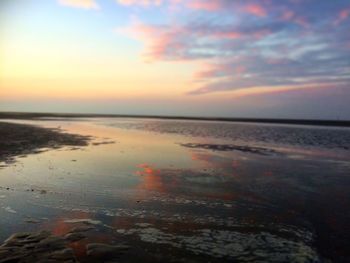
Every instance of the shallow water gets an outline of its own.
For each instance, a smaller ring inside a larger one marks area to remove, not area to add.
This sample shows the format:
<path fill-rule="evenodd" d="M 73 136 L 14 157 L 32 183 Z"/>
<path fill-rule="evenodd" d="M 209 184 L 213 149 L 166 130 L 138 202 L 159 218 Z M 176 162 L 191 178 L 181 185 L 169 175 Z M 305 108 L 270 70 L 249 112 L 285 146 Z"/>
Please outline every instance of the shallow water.
<path fill-rule="evenodd" d="M 66 147 L 21 157 L 15 162 L 0 169 L 0 240 L 15 232 L 47 229 L 58 235 L 64 235 L 73 228 L 82 225 L 92 225 L 94 229 L 87 238 L 71 244 L 80 260 L 87 261 L 85 245 L 92 242 L 128 244 L 132 249 L 120 258 L 122 262 L 138 262 L 141 258 L 144 262 L 167 261 L 185 262 L 264 261 L 274 262 L 289 261 L 309 262 L 330 259 L 335 262 L 348 261 L 350 257 L 348 250 L 350 225 L 350 129 L 280 125 L 177 121 L 171 120 L 90 118 L 92 119 L 24 121 L 20 122 L 61 128 L 68 132 L 95 136 L 89 146 L 78 148 Z"/>

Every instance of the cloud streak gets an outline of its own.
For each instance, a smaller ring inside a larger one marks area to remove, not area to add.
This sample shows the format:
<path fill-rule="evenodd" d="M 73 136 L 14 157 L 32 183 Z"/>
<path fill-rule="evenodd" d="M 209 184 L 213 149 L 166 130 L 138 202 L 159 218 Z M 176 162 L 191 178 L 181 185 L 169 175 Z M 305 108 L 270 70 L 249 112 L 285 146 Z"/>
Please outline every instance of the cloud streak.
<path fill-rule="evenodd" d="M 158 5 L 162 4 L 163 1 L 161 0 L 116 0 L 116 2 L 122 5 L 130 6 L 133 5 L 147 6 L 154 5 Z"/>
<path fill-rule="evenodd" d="M 130 35 L 146 44 L 144 54 L 149 61 L 202 61 L 203 69 L 196 73 L 193 80 L 197 87 L 187 93 L 193 95 L 247 89 L 271 88 L 285 86 L 289 89 L 312 86 L 350 87 L 350 37 L 348 30 L 350 23 L 350 8 L 346 0 L 325 1 L 311 0 L 290 0 L 286 1 L 270 0 L 256 1 L 252 0 L 240 1 L 220 0 L 216 1 L 196 0 L 185 1 L 179 0 L 167 1 L 144 1 L 144 4 L 160 4 L 165 7 L 175 4 L 184 8 L 180 13 L 175 13 L 169 23 L 158 24 L 143 22 L 134 22 L 125 30 Z M 136 1 L 127 0 L 128 4 L 136 3 Z"/>
<path fill-rule="evenodd" d="M 64 6 L 72 7 L 74 8 L 91 9 L 99 9 L 99 5 L 93 0 L 58 0 L 58 3 Z"/>

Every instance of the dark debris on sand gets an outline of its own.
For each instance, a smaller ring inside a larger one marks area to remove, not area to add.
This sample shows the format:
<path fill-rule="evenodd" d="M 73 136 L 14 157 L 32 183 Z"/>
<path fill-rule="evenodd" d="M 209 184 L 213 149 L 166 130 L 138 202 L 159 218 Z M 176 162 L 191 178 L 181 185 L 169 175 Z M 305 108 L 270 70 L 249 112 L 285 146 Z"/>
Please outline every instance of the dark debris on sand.
<path fill-rule="evenodd" d="M 47 231 L 42 231 L 35 233 L 18 233 L 13 235 L 6 240 L 0 247 L 0 263 L 21 262 L 25 263 L 38 262 L 77 262 L 72 249 L 66 246 L 66 242 L 63 238 L 51 235 L 51 233 Z"/>
<path fill-rule="evenodd" d="M 85 136 L 73 134 L 65 133 L 57 129 L 44 128 L 38 126 L 23 124 L 0 122 L 0 161 L 11 162 L 14 156 L 38 152 L 43 148 L 59 148 L 65 146 L 86 146 L 91 137 Z"/>
<path fill-rule="evenodd" d="M 76 231 L 72 231 L 63 237 L 53 235 L 47 231 L 43 231 L 31 233 L 16 233 L 9 237 L 0 247 L 0 263 L 45 263 L 43 262 L 58 263 L 62 262 L 69 263 L 79 262 L 76 257 L 73 249 L 69 247 L 69 243 L 78 241 L 87 237 L 82 232 L 88 231 L 90 229 L 77 229 Z M 86 253 L 88 257 L 88 262 L 113 262 L 128 251 L 129 247 L 124 245 L 112 245 L 100 243 L 90 243 L 86 245 Z"/>
<path fill-rule="evenodd" d="M 265 155 L 274 155 L 279 153 L 273 149 L 269 149 L 261 147 L 243 146 L 239 145 L 225 144 L 212 144 L 192 143 L 182 143 L 181 146 L 189 148 L 193 148 L 210 150 L 215 151 L 238 151 L 256 154 Z"/>

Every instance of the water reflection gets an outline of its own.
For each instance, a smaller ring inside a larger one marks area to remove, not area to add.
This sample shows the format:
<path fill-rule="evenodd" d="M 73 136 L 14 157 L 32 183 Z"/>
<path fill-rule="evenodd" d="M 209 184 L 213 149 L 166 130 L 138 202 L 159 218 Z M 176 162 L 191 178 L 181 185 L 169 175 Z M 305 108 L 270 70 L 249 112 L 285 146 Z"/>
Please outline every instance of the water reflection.
<path fill-rule="evenodd" d="M 160 170 L 156 169 L 151 166 L 147 164 L 140 164 L 139 167 L 143 170 L 139 171 L 141 170 L 136 171 L 136 175 L 142 176 L 142 183 L 138 186 L 139 188 L 144 190 L 153 191 L 166 192 L 164 184 L 162 181 L 162 177 L 160 174 Z"/>
<path fill-rule="evenodd" d="M 49 230 L 53 235 L 62 237 L 66 239 L 68 237 L 72 237 L 74 234 L 73 240 L 68 239 L 68 247 L 72 248 L 77 259 L 81 261 L 85 261 L 88 259 L 87 252 L 87 245 L 91 243 L 111 243 L 113 239 L 113 235 L 101 229 L 97 228 L 103 226 L 99 224 L 100 221 L 94 219 L 95 215 L 88 213 L 80 211 L 72 211 L 56 218 L 49 219 L 50 221 L 40 225 L 40 229 Z"/>
<path fill-rule="evenodd" d="M 279 151 L 294 154 L 266 155 L 234 150 L 217 151 L 217 146 L 223 143 L 216 138 L 189 137 L 182 134 L 155 134 L 148 131 L 124 129 L 102 125 L 106 120 L 80 122 L 45 122 L 46 126 L 60 126 L 69 132 L 95 136 L 93 142 L 82 150 L 61 149 L 48 151 L 18 159 L 16 163 L 0 170 L 0 204 L 1 226 L 12 226 L 13 232 L 37 229 L 50 229 L 55 235 L 64 236 L 75 228 L 89 224 L 81 221 L 74 223 L 68 221 L 77 219 L 94 220 L 102 223 L 93 226 L 94 230 L 86 234 L 86 238 L 71 243 L 70 245 L 82 261 L 86 260 L 86 244 L 93 242 L 111 243 L 124 242 L 138 249 L 136 254 L 143 256 L 151 262 L 160 245 L 165 260 L 174 254 L 198 262 L 210 260 L 216 262 L 239 260 L 251 261 L 255 259 L 280 259 L 277 255 L 289 256 L 291 261 L 298 259 L 316 261 L 321 257 L 330 258 L 348 258 L 347 245 L 349 230 L 350 182 L 348 157 L 331 151 L 322 157 L 302 148 L 297 151 L 284 145 L 279 145 Z M 182 147 L 181 143 L 196 145 L 217 145 L 214 150 L 209 147 Z M 29 226 L 23 219 L 29 216 L 37 220 L 39 224 Z M 250 245 L 262 253 L 259 255 L 244 256 L 251 250 Z M 2 240 L 10 233 L 0 230 Z M 17 212 L 11 214 L 6 206 Z M 134 261 L 141 260 L 135 256 Z"/>

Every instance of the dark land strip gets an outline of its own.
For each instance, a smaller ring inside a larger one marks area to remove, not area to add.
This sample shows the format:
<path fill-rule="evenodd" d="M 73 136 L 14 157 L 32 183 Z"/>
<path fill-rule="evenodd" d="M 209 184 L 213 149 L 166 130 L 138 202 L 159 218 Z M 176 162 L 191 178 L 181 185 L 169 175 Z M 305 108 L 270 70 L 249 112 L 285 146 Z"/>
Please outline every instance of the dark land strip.
<path fill-rule="evenodd" d="M 68 146 L 79 147 L 88 145 L 88 143 L 91 137 L 66 133 L 58 129 L 47 128 L 31 125 L 0 122 L 0 162 L 8 163 L 13 161 L 15 156 L 23 155 L 40 152 L 45 148 L 52 149 Z"/>
<path fill-rule="evenodd" d="M 35 113 L 13 112 L 0 112 L 0 119 L 29 119 L 33 120 L 38 119 L 45 120 L 45 118 L 100 118 L 132 118 L 155 119 L 184 120 L 201 121 L 216 121 L 233 122 L 256 123 L 284 124 L 304 125 L 323 126 L 350 127 L 350 120 L 323 120 L 301 119 L 294 119 L 260 118 L 239 118 L 217 117 L 204 117 L 188 116 L 190 117 L 182 116 L 170 116 L 148 115 L 134 115 L 112 114 L 84 114 L 62 113 Z"/>

